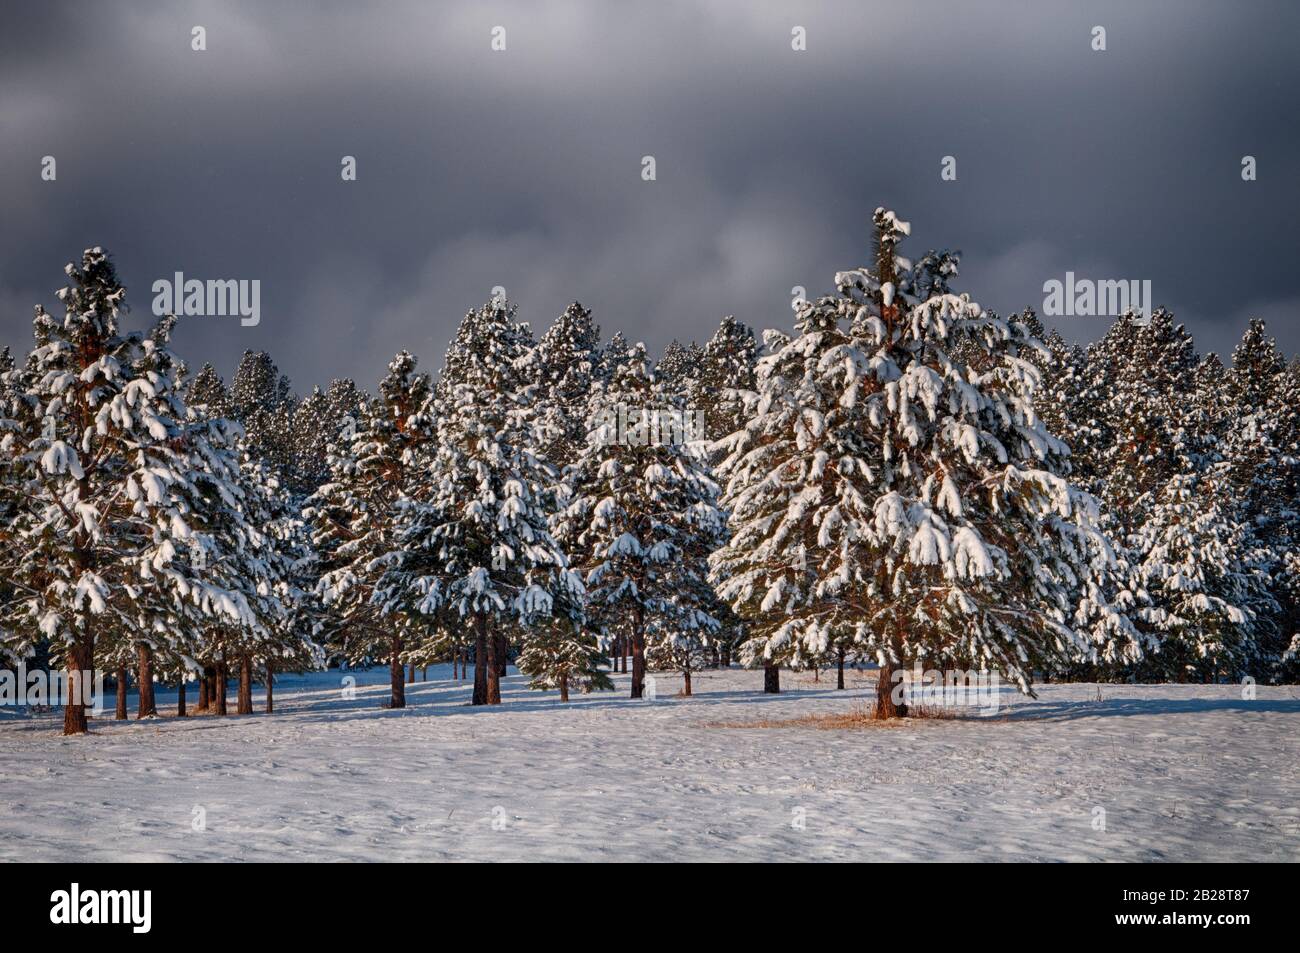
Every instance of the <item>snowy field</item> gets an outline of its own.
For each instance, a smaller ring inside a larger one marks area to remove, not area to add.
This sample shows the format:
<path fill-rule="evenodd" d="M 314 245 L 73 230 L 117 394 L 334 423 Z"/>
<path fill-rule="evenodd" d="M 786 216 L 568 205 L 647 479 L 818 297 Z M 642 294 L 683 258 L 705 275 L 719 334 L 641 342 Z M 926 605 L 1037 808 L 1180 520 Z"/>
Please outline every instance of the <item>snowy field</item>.
<path fill-rule="evenodd" d="M 355 699 L 343 700 L 337 671 L 277 682 L 277 714 L 119 722 L 97 717 L 89 737 L 62 738 L 59 712 L 27 717 L 0 711 L 0 860 L 652 860 L 1299 861 L 1300 857 L 1300 687 L 1262 688 L 1251 702 L 1230 686 L 1042 686 L 1037 703 L 1007 692 L 1002 713 L 989 720 L 930 720 L 854 729 L 717 726 L 847 712 L 871 697 L 867 673 L 852 673 L 848 692 L 833 691 L 833 675 L 782 675 L 786 694 L 764 697 L 759 672 L 735 670 L 697 674 L 694 699 L 674 699 L 680 680 L 657 675 L 657 701 L 627 701 L 627 676 L 617 676 L 620 694 L 581 696 L 563 706 L 555 694 L 534 692 L 511 670 L 499 709 L 469 708 L 469 684 L 453 682 L 445 665 L 407 690 L 409 709 L 386 712 L 387 670 L 360 672 Z"/>

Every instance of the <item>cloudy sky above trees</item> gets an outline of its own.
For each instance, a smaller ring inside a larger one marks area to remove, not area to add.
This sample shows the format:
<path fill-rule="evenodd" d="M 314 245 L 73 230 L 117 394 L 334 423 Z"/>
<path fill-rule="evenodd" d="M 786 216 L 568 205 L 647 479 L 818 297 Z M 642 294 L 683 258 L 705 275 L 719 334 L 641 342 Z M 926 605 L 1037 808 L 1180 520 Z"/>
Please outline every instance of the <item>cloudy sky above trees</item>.
<path fill-rule="evenodd" d="M 1299 7 L 1284 2 L 926 3 L 595 3 L 249 3 L 131 4 L 127 2 L 35 3 L 6 8 L 0 42 L 0 344 L 27 346 L 33 304 L 55 309 L 63 264 L 94 243 L 114 253 L 134 306 L 128 327 L 150 321 L 151 282 L 173 275 L 261 280 L 261 325 L 241 328 L 237 318 L 183 318 L 175 346 L 190 361 L 213 360 L 227 379 L 243 349 L 268 349 L 300 390 L 345 374 L 371 386 L 396 349 L 409 348 L 435 368 L 459 319 L 501 284 L 537 330 L 575 299 L 592 308 L 606 333 L 619 329 L 657 350 L 672 338 L 705 340 L 728 312 L 757 328 L 789 325 L 791 287 L 829 292 L 834 272 L 867 261 L 871 209 L 885 204 L 913 223 L 912 257 L 935 245 L 964 251 L 961 288 L 1002 313 L 1043 302 L 1043 282 L 1065 276 L 1151 279 L 1157 304 L 1172 307 L 1203 349 L 1229 350 L 1250 316 L 1262 316 L 1290 354 L 1300 348 L 1300 295 L 1293 280 L 1300 187 Z M 1099 336 L 1103 318 L 1060 318 L 1052 322 L 1075 341 Z M 340 180 L 341 156 L 357 156 L 357 182 Z M 1257 157 L 1258 181 L 1241 181 L 1242 156 Z M 807 52 L 790 49 L 793 26 L 807 28 Z M 192 26 L 206 28 L 207 51 L 190 50 Z M 940 180 L 943 156 L 956 157 L 957 181 Z M 655 156 L 657 181 L 641 180 L 642 156 Z M 44 155 L 57 158 L 57 180 L 41 181 Z M 1107 51 L 1091 49 L 1093 26 L 1106 27 Z M 491 29 L 505 26 L 507 50 L 491 50 Z"/>

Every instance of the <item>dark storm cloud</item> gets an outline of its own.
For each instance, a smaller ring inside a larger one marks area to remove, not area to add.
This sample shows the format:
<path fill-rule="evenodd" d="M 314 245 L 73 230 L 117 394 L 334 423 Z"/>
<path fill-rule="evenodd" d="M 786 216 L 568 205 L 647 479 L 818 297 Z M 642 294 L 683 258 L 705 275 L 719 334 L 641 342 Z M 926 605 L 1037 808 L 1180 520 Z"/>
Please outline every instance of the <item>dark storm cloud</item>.
<path fill-rule="evenodd" d="M 110 248 L 131 291 L 137 325 L 149 318 L 151 282 L 181 269 L 188 277 L 261 279 L 261 325 L 245 329 L 233 318 L 183 319 L 176 346 L 192 362 L 210 357 L 226 375 L 244 348 L 269 349 L 300 390 L 346 373 L 370 385 L 396 349 L 406 346 L 435 368 L 459 318 L 501 284 L 539 330 L 575 298 L 594 308 L 602 326 L 659 347 L 672 337 L 704 340 L 727 312 L 758 327 L 788 324 L 791 286 L 828 291 L 833 273 L 866 260 L 870 210 L 885 203 L 914 224 L 910 255 L 941 245 L 964 250 L 962 288 L 1001 312 L 1042 303 L 1042 283 L 1072 270 L 1084 277 L 1152 279 L 1157 303 L 1173 307 L 1204 349 L 1229 349 L 1249 315 L 1262 315 L 1289 352 L 1300 348 L 1300 304 L 1292 278 L 1298 186 L 1296 12 L 1292 4 L 1183 2 L 1130 4 L 790 4 L 438 4 L 52 3 L 7 12 L 0 43 L 0 343 L 26 345 L 31 305 L 52 302 L 63 264 L 88 243 Z M 1095 338 L 1105 321 L 1062 318 L 1057 325 L 1073 339 Z M 58 181 L 41 182 L 38 163 L 47 153 L 58 160 Z M 358 182 L 340 181 L 341 156 L 357 156 Z M 1240 181 L 1244 154 L 1259 158 L 1259 181 Z M 808 52 L 790 50 L 791 26 L 807 27 Z M 940 181 L 941 156 L 957 157 L 958 181 Z M 190 51 L 190 28 L 206 27 L 208 51 Z M 658 181 L 640 181 L 640 158 L 656 157 Z M 490 28 L 506 26 L 507 51 L 491 52 Z M 1106 53 L 1089 47 L 1094 24 L 1107 28 Z"/>

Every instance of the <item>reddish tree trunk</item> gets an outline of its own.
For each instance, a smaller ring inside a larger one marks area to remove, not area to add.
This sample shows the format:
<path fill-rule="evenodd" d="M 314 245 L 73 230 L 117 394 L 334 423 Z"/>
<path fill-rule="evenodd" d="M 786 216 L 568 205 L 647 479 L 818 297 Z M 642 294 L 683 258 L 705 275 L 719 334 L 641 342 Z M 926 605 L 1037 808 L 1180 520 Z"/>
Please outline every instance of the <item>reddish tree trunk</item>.
<path fill-rule="evenodd" d="M 209 668 L 205 666 L 199 671 L 198 676 L 199 696 L 196 711 L 208 711 L 210 704 L 210 687 Z"/>
<path fill-rule="evenodd" d="M 212 696 L 214 701 L 215 715 L 224 716 L 228 715 L 227 696 L 227 670 L 225 660 L 223 659 L 216 662 L 214 666 Z"/>
<path fill-rule="evenodd" d="M 475 647 L 474 656 L 475 666 L 472 705 L 487 705 L 487 672 L 486 667 L 487 647 L 486 616 L 479 615 L 475 617 Z"/>
<path fill-rule="evenodd" d="M 634 699 L 642 698 L 644 694 L 645 664 L 643 623 L 640 610 L 638 610 L 635 617 L 635 622 L 632 635 L 632 651 L 633 655 L 632 666 L 631 692 L 630 697 Z"/>
<path fill-rule="evenodd" d="M 273 692 L 274 676 L 272 667 L 270 662 L 268 661 L 265 666 L 266 694 L 266 701 L 265 710 L 268 714 L 273 712 Z"/>
<path fill-rule="evenodd" d="M 69 696 L 64 711 L 64 735 L 73 735 L 87 733 L 88 729 L 85 701 L 86 689 L 84 685 L 83 673 L 90 673 L 94 649 L 93 636 L 83 636 L 78 638 L 69 653 L 67 668 L 67 688 Z"/>
<path fill-rule="evenodd" d="M 239 666 L 239 682 L 237 700 L 237 714 L 243 715 L 252 714 L 253 710 L 251 693 L 252 689 L 252 663 L 249 654 L 245 653 L 240 655 Z"/>
<path fill-rule="evenodd" d="M 138 666 L 138 709 L 137 720 L 157 715 L 154 690 L 152 668 L 152 653 L 150 647 L 141 643 L 137 646 Z"/>
<path fill-rule="evenodd" d="M 486 650 L 485 666 L 486 670 L 486 705 L 500 705 L 500 677 L 498 653 L 499 638 L 494 634 L 485 636 Z M 486 617 L 484 617 L 484 625 L 486 628 Z"/>
<path fill-rule="evenodd" d="M 780 670 L 779 665 L 767 665 L 764 670 L 764 692 L 770 694 L 776 694 L 780 693 Z"/>
<path fill-rule="evenodd" d="M 684 681 L 683 696 L 692 696 L 692 691 L 691 670 L 688 668 L 683 671 Z"/>
<path fill-rule="evenodd" d="M 127 669 L 123 666 L 116 670 L 116 707 L 115 716 L 116 720 L 124 720 L 128 719 L 127 702 Z"/>
<path fill-rule="evenodd" d="M 497 665 L 498 677 L 506 677 L 508 673 L 509 657 L 509 642 L 504 634 L 498 633 L 495 640 L 495 653 Z"/>
<path fill-rule="evenodd" d="M 888 663 L 880 668 L 876 689 L 876 700 L 872 718 L 879 720 L 889 719 L 899 716 L 898 707 L 895 703 L 893 695 L 894 683 L 894 666 Z"/>
<path fill-rule="evenodd" d="M 391 691 L 389 707 L 393 709 L 400 709 L 405 707 L 404 678 L 403 680 L 404 668 L 400 660 L 401 640 L 399 636 L 392 637 L 390 668 L 390 681 Z"/>
<path fill-rule="evenodd" d="M 559 680 L 560 700 L 566 704 L 569 700 L 568 681 L 567 674 L 562 674 Z"/>
<path fill-rule="evenodd" d="M 413 684 L 416 680 L 416 667 L 414 662 L 409 664 L 406 682 Z"/>

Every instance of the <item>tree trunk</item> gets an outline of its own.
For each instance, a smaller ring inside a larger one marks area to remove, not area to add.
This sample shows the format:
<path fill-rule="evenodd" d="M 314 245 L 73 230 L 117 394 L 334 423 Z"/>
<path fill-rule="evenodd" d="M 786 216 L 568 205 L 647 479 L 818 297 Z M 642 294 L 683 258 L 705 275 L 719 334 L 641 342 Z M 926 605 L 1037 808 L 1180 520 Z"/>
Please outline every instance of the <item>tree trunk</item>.
<path fill-rule="evenodd" d="M 416 682 L 416 667 L 413 661 L 409 665 L 406 682 L 412 684 Z"/>
<path fill-rule="evenodd" d="M 421 670 L 421 675 L 420 682 L 427 682 L 428 665 L 424 665 Z"/>
<path fill-rule="evenodd" d="M 624 635 L 619 637 L 619 649 L 621 669 L 621 673 L 628 674 L 628 657 L 630 648 L 629 639 Z"/>
<path fill-rule="evenodd" d="M 269 659 L 265 664 L 266 698 L 265 711 L 269 714 L 273 712 L 273 690 L 274 678 L 272 666 Z"/>
<path fill-rule="evenodd" d="M 820 682 L 820 665 L 814 667 L 814 680 L 816 684 Z"/>
<path fill-rule="evenodd" d="M 205 666 L 198 672 L 199 694 L 198 704 L 195 711 L 208 711 L 210 704 L 210 690 L 209 668 Z"/>
<path fill-rule="evenodd" d="M 475 643 L 474 658 L 475 664 L 472 705 L 487 705 L 487 674 L 486 665 L 487 649 L 486 616 L 478 615 L 475 618 Z"/>
<path fill-rule="evenodd" d="M 692 684 L 691 677 L 692 673 L 689 667 L 683 671 L 684 679 L 684 683 L 683 696 L 692 696 Z"/>
<path fill-rule="evenodd" d="M 837 689 L 842 690 L 845 688 L 845 651 L 841 648 L 837 650 Z"/>
<path fill-rule="evenodd" d="M 764 692 L 770 694 L 779 694 L 780 690 L 779 665 L 767 665 L 764 670 Z"/>
<path fill-rule="evenodd" d="M 731 663 L 730 644 L 724 644 L 721 649 L 720 658 L 721 667 L 726 668 L 730 667 Z"/>
<path fill-rule="evenodd" d="M 391 691 L 389 709 L 401 709 L 405 707 L 404 678 L 404 667 L 400 660 L 401 642 L 400 636 L 392 636 L 390 668 L 390 681 Z"/>
<path fill-rule="evenodd" d="M 485 634 L 485 641 L 486 653 L 484 665 L 486 672 L 486 705 L 500 705 L 499 667 L 498 652 L 499 637 L 495 634 Z M 483 623 L 485 630 L 487 625 L 487 619 L 484 615 Z"/>
<path fill-rule="evenodd" d="M 94 646 L 93 636 L 79 636 L 70 653 L 67 668 L 67 690 L 69 696 L 64 711 L 64 735 L 73 735 L 87 733 L 88 729 L 83 684 L 83 673 L 89 673 L 93 658 Z"/>
<path fill-rule="evenodd" d="M 560 701 L 566 704 L 569 700 L 568 683 L 567 674 L 562 674 L 559 679 Z"/>
<path fill-rule="evenodd" d="M 244 715 L 253 713 L 252 699 L 251 695 L 252 687 L 252 665 L 251 658 L 246 652 L 240 655 L 239 666 L 239 684 L 237 700 L 237 714 Z"/>
<path fill-rule="evenodd" d="M 506 677 L 508 672 L 509 656 L 509 644 L 506 636 L 502 633 L 497 633 L 494 646 L 497 665 L 497 672 L 499 677 Z"/>
<path fill-rule="evenodd" d="M 213 694 L 215 714 L 219 716 L 224 716 L 228 715 L 227 696 L 227 669 L 224 658 L 215 663 L 213 678 Z"/>
<path fill-rule="evenodd" d="M 632 663 L 631 698 L 636 699 L 642 698 L 644 693 L 645 664 L 643 624 L 641 611 L 639 608 L 636 613 L 632 635 L 632 647 L 633 659 Z"/>
<path fill-rule="evenodd" d="M 178 690 L 177 717 L 187 717 L 186 700 L 186 681 L 183 673 L 179 681 Z"/>
<path fill-rule="evenodd" d="M 880 668 L 876 689 L 876 700 L 873 712 L 873 718 L 877 720 L 884 720 L 899 717 L 899 712 L 893 698 L 894 678 L 895 667 L 889 662 Z"/>
<path fill-rule="evenodd" d="M 138 666 L 138 707 L 137 720 L 157 715 L 152 670 L 152 653 L 150 647 L 142 643 L 137 646 Z"/>
<path fill-rule="evenodd" d="M 128 719 L 127 702 L 127 671 L 124 665 L 116 670 L 116 709 L 115 716 L 116 720 L 124 720 Z"/>

